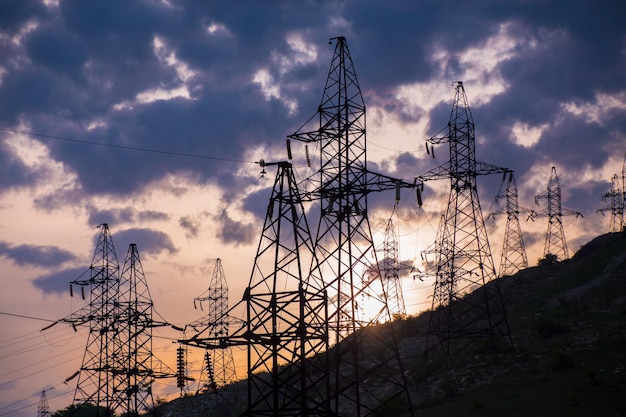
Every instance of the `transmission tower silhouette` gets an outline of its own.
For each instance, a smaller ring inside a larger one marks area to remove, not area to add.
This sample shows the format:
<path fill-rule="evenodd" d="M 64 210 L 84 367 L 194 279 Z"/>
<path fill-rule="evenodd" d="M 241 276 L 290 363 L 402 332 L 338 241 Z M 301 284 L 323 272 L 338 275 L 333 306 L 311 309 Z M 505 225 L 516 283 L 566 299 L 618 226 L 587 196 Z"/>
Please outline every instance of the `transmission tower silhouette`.
<path fill-rule="evenodd" d="M 221 259 L 217 257 L 207 291 L 198 297 L 194 298 L 194 307 L 199 307 L 203 311 L 203 303 L 208 304 L 208 311 L 205 318 L 190 325 L 195 328 L 209 326 L 214 337 L 225 337 L 229 336 L 228 297 L 228 287 Z M 228 347 L 223 349 L 205 350 L 198 391 L 213 392 L 227 384 L 236 380 L 236 374 L 232 348 Z"/>
<path fill-rule="evenodd" d="M 522 233 L 519 220 L 519 215 L 527 213 L 532 215 L 532 210 L 519 207 L 518 198 L 518 193 L 513 171 L 506 174 L 496 198 L 497 203 L 504 199 L 506 205 L 499 210 L 489 214 L 488 218 L 506 214 L 506 221 L 504 238 L 499 270 L 499 276 L 509 276 L 514 274 L 519 271 L 528 267 L 528 262 Z"/>
<path fill-rule="evenodd" d="M 89 291 L 89 305 L 43 329 L 47 329 L 60 322 L 70 323 L 74 328 L 84 325 L 90 327 L 80 370 L 65 380 L 66 383 L 78 376 L 73 405 L 78 408 L 88 404 L 93 405 L 97 415 L 112 416 L 116 413 L 134 417 L 153 408 L 152 387 L 155 378 L 173 377 L 174 373 L 152 355 L 152 328 L 169 325 L 165 322 L 159 322 L 152 319 L 153 306 L 136 245 L 131 243 L 121 274 L 116 253 L 108 224 L 100 224 L 100 232 L 90 268 L 70 284 L 70 292 L 73 297 L 74 286 L 79 286 L 82 298 L 86 299 L 85 288 Z"/>
<path fill-rule="evenodd" d="M 379 250 L 383 256 L 380 262 L 380 268 L 383 285 L 387 296 L 389 312 L 392 317 L 402 317 L 406 316 L 406 308 L 400 278 L 401 273 L 407 271 L 413 271 L 413 267 L 409 265 L 399 262 L 399 245 L 397 236 L 393 221 L 393 213 L 387 222 L 382 246 Z M 395 214 L 396 207 L 393 209 Z"/>
<path fill-rule="evenodd" d="M 49 405 L 47 399 L 46 394 L 46 390 L 42 390 L 41 392 L 40 399 L 38 403 L 37 412 L 37 417 L 49 417 L 50 413 Z"/>
<path fill-rule="evenodd" d="M 327 296 L 317 265 L 315 250 L 291 163 L 260 161 L 261 167 L 277 166 L 277 171 L 249 284 L 245 290 L 242 302 L 246 312 L 244 323 L 230 335 L 219 336 L 211 332 L 211 325 L 183 343 L 213 349 L 239 345 L 247 347 L 247 361 L 248 367 L 246 416 L 324 416 L 333 415 L 330 410 L 327 355 L 322 355 L 328 348 Z"/>
<path fill-rule="evenodd" d="M 624 190 L 626 178 L 626 153 L 625 155 L 621 175 L 621 179 L 616 173 L 611 180 L 611 190 L 602 196 L 602 201 L 609 204 L 606 206 L 596 211 L 604 215 L 605 212 L 610 212 L 609 229 L 609 233 L 620 232 L 624 230 L 624 211 L 626 203 L 626 190 Z"/>
<path fill-rule="evenodd" d="M 546 217 L 548 218 L 548 225 L 544 249 L 544 259 L 551 255 L 558 261 L 569 259 L 569 255 L 562 222 L 562 216 L 571 216 L 582 217 L 581 213 L 568 209 L 562 208 L 561 201 L 561 190 L 558 179 L 556 168 L 553 165 L 547 188 L 544 192 L 535 197 L 535 203 L 539 205 L 540 200 L 546 200 L 547 204 L 545 209 L 531 214 L 531 219 Z"/>
<path fill-rule="evenodd" d="M 463 84 L 460 80 L 455 87 L 455 97 L 448 125 L 439 133 L 444 135 L 427 139 L 431 146 L 430 154 L 434 155 L 432 144 L 449 143 L 449 162 L 416 178 L 422 181 L 450 179 L 451 183 L 448 206 L 439 229 L 439 242 L 434 245 L 438 251 L 435 284 L 425 351 L 426 355 L 436 347 L 441 347 L 446 355 L 454 354 L 479 340 L 489 340 L 492 344 L 501 341 L 511 343 L 510 330 L 495 271 L 477 191 L 476 176 L 503 173 L 511 170 L 476 161 L 474 123 Z"/>
<path fill-rule="evenodd" d="M 167 322 L 153 320 L 153 304 L 136 243 L 130 243 L 120 278 L 117 306 L 115 348 L 112 354 L 113 360 L 113 368 L 109 371 L 113 374 L 114 380 L 111 405 L 112 409 L 132 417 L 150 411 L 154 406 L 152 388 L 155 378 L 172 378 L 175 372 L 153 356 L 152 343 L 152 330 L 158 327 L 169 326 Z"/>
<path fill-rule="evenodd" d="M 329 312 L 330 343 L 335 345 L 331 353 L 331 397 L 332 410 L 335 414 L 348 413 L 361 416 L 385 415 L 390 412 L 385 410 L 388 404 L 394 402 L 403 402 L 406 409 L 412 410 L 393 326 L 370 331 L 366 326 L 391 320 L 386 292 L 382 282 L 368 216 L 367 195 L 372 192 L 415 186 L 368 170 L 366 162 L 366 141 L 365 106 L 348 46 L 344 36 L 329 40 L 335 47 L 321 101 L 315 114 L 288 138 L 314 145 L 319 148 L 319 159 L 313 161 L 315 174 L 306 180 L 315 185 L 311 192 L 306 193 L 306 198 L 319 202 L 320 216 L 314 241 L 323 277 L 329 292 L 329 300 L 334 304 Z M 358 304 L 366 298 L 368 302 L 368 317 L 360 317 Z M 371 388 L 380 383 L 386 383 L 389 391 L 384 394 Z M 364 346 L 381 346 L 374 351 Z"/>
<path fill-rule="evenodd" d="M 117 347 L 118 326 L 117 317 L 117 305 L 119 286 L 119 265 L 108 224 L 99 224 L 100 232 L 90 267 L 83 276 L 88 273 L 88 277 L 80 277 L 70 283 L 70 292 L 73 296 L 73 286 L 78 286 L 81 290 L 82 299 L 85 299 L 85 288 L 88 289 L 89 303 L 86 307 L 61 320 L 74 326 L 89 325 L 89 330 L 85 350 L 80 370 L 66 380 L 66 382 L 78 376 L 73 402 L 78 408 L 84 404 L 90 404 L 95 406 L 98 417 L 103 414 L 108 417 L 113 415 L 115 407 L 114 402 L 114 375 L 110 370 L 116 368 L 114 353 Z"/>
<path fill-rule="evenodd" d="M 623 230 L 623 223 L 624 201 L 619 178 L 616 173 L 612 178 L 611 183 L 611 190 L 602 196 L 602 201 L 609 204 L 606 206 L 596 211 L 603 214 L 608 211 L 610 213 L 609 226 L 609 233 L 620 232 Z"/>

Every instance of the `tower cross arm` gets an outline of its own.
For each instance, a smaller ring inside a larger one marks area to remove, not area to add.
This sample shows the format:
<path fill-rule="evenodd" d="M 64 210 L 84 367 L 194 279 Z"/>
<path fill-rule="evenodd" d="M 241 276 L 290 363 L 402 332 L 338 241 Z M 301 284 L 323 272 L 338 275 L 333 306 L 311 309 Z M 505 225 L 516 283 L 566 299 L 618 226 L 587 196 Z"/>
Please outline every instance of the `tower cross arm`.
<path fill-rule="evenodd" d="M 511 169 L 494 165 L 480 161 L 476 161 L 476 175 L 490 175 L 499 173 L 503 174 L 507 174 L 513 172 Z"/>
<path fill-rule="evenodd" d="M 424 182 L 433 180 L 437 180 L 446 178 L 450 178 L 451 172 L 449 168 L 442 165 L 416 177 L 415 176 L 415 181 Z"/>
<path fill-rule="evenodd" d="M 365 188 L 366 188 L 365 192 L 376 192 L 401 188 L 414 188 L 420 185 L 421 181 L 415 180 L 412 182 L 407 182 L 401 179 L 394 178 L 386 175 L 367 170 L 365 171 L 366 179 Z"/>

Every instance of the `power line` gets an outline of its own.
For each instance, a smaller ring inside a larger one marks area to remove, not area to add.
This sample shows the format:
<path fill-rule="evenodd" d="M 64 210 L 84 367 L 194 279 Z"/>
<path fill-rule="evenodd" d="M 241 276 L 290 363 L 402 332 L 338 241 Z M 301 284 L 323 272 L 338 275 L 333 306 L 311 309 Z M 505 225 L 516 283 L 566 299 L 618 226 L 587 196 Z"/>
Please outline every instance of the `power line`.
<path fill-rule="evenodd" d="M 4 315 L 16 317 L 24 318 L 28 319 L 44 321 L 51 322 L 55 322 L 56 320 L 47 319 L 29 316 L 17 314 L 10 313 L 4 312 L 0 312 L 0 315 Z M 2 129 L 1 127 L 0 130 Z"/>
<path fill-rule="evenodd" d="M 181 153 L 147 148 L 110 144 L 98 142 L 79 139 L 74 139 L 58 136 L 44 134 L 1 127 L 0 126 L 0 131 L 4 131 L 14 133 L 27 135 L 36 137 L 66 141 L 114 148 L 161 154 L 176 156 L 214 160 L 241 163 L 252 163 L 252 161 L 247 161 L 235 159 L 193 154 Z"/>

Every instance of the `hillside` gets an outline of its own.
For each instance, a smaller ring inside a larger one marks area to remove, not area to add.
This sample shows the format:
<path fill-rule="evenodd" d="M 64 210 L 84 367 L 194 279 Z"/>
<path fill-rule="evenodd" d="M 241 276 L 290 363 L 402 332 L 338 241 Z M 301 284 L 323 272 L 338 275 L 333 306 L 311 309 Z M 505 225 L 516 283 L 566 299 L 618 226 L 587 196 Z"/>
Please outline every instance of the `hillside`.
<path fill-rule="evenodd" d="M 535 266 L 499 280 L 515 345 L 493 349 L 477 344 L 450 358 L 432 354 L 426 362 L 422 355 L 427 325 L 427 314 L 395 322 L 404 364 L 407 370 L 409 387 L 419 416 L 508 416 L 578 416 L 611 417 L 626 416 L 626 402 L 623 397 L 626 390 L 626 233 L 615 233 L 598 237 L 581 248 L 570 260 L 552 265 Z M 221 395 L 205 394 L 178 399 L 157 408 L 158 416 L 175 417 L 218 414 L 223 417 L 239 414 L 245 405 L 245 382 L 224 388 Z"/>

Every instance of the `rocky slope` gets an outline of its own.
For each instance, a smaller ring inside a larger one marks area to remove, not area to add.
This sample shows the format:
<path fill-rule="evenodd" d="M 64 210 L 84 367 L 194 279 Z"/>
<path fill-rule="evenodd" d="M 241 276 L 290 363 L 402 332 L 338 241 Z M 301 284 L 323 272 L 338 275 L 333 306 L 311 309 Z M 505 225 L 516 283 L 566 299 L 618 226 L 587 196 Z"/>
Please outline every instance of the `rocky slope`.
<path fill-rule="evenodd" d="M 513 337 L 513 345 L 504 345 L 494 348 L 478 343 L 451 357 L 435 354 L 425 360 L 422 354 L 425 341 L 427 315 L 394 322 L 416 416 L 577 416 L 611 417 L 626 416 L 626 259 L 626 233 L 615 233 L 598 237 L 580 249 L 571 260 L 552 265 L 535 266 L 499 280 Z M 185 397 L 159 406 L 156 410 L 161 417 L 203 416 L 216 415 L 223 417 L 238 415 L 244 409 L 246 396 L 245 381 L 224 388 L 220 395 L 204 394 Z"/>

